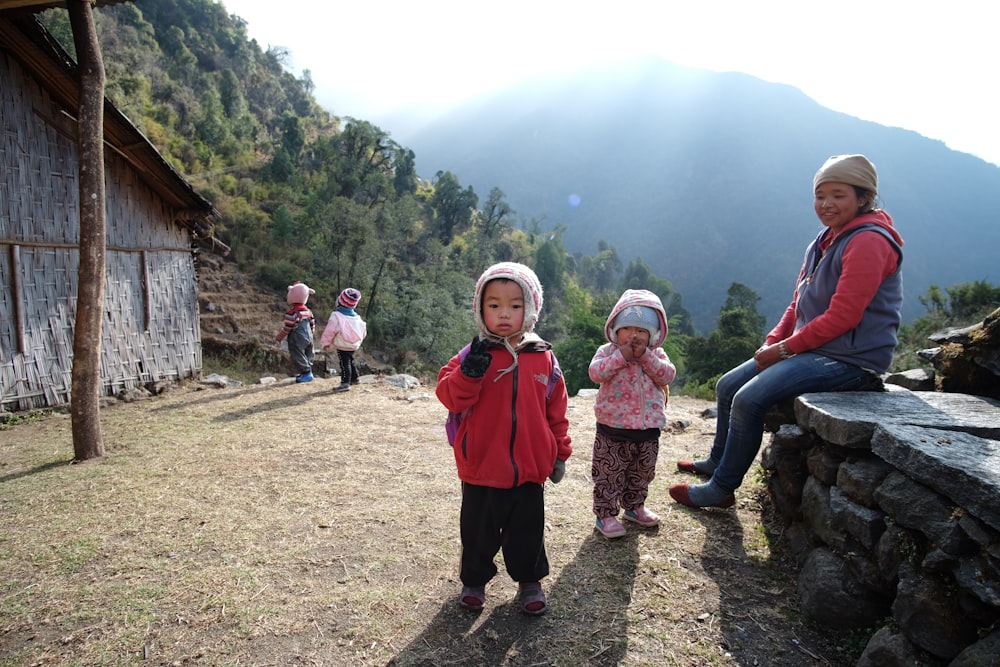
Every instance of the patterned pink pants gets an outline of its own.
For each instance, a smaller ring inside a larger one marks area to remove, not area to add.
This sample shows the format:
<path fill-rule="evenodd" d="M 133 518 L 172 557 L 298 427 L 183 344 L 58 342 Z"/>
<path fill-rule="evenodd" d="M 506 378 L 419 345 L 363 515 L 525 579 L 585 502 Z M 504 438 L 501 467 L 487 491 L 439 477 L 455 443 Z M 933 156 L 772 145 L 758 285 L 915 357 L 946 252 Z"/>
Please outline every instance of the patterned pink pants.
<path fill-rule="evenodd" d="M 617 516 L 620 509 L 631 510 L 645 504 L 650 482 L 654 479 L 659 446 L 659 438 L 638 442 L 613 439 L 598 432 L 594 442 L 591 474 L 594 483 L 593 496 L 593 510 L 597 517 Z"/>

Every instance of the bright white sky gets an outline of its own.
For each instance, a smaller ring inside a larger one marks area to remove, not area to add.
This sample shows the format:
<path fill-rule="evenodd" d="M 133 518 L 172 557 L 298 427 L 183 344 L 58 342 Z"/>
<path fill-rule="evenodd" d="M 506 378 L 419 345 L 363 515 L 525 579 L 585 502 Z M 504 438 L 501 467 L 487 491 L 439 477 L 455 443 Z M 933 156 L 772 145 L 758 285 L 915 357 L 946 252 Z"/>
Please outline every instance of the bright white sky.
<path fill-rule="evenodd" d="M 834 3 L 809 0 L 463 0 L 283 0 L 219 0 L 229 13 L 242 17 L 261 48 L 284 47 L 290 51 L 290 68 L 298 75 L 309 69 L 318 101 L 333 114 L 371 120 L 392 134 L 392 128 L 377 121 L 400 109 L 445 106 L 538 74 L 568 70 L 587 64 L 654 54 L 681 65 L 717 71 L 740 71 L 764 80 L 792 85 L 830 109 L 889 126 L 905 128 L 1000 166 L 1000 95 L 996 84 L 1000 62 L 1000 8 L 991 0 L 842 0 Z"/>

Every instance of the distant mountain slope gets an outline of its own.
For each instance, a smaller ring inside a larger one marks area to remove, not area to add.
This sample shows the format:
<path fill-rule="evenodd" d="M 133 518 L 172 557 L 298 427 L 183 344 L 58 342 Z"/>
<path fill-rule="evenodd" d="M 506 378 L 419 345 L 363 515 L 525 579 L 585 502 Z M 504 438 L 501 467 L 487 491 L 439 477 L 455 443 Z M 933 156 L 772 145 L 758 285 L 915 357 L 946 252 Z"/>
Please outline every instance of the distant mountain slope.
<path fill-rule="evenodd" d="M 614 245 L 624 260 L 640 257 L 681 292 L 699 330 L 710 331 L 732 281 L 744 283 L 762 296 L 760 308 L 772 326 L 789 300 L 804 247 L 820 228 L 812 209 L 812 176 L 829 155 L 860 152 L 870 156 L 880 171 L 882 200 L 906 240 L 904 274 L 907 296 L 904 315 L 908 319 L 923 313 L 917 298 L 933 283 L 943 287 L 969 280 L 1000 282 L 1000 216 L 993 200 L 1000 188 L 1000 168 L 909 131 L 878 125 L 826 109 L 792 87 L 764 82 L 744 74 L 694 70 L 655 59 L 523 83 L 487 99 L 466 105 L 397 140 L 416 151 L 419 174 L 430 179 L 438 170 L 450 170 L 484 197 L 491 187 L 499 187 L 522 219 L 538 219 L 546 229 L 562 223 L 570 228 L 564 243 L 571 252 L 595 253 L 599 239 Z M 877 94 L 877 85 L 862 81 L 858 89 Z"/>

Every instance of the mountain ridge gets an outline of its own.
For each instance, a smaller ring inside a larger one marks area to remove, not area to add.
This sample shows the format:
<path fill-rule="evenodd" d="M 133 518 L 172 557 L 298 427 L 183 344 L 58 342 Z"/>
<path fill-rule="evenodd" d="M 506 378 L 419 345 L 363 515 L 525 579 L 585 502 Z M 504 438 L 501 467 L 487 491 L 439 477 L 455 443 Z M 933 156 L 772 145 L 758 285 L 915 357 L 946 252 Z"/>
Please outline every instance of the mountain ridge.
<path fill-rule="evenodd" d="M 884 126 L 827 109 L 790 85 L 765 82 L 743 73 L 700 71 L 653 58 L 569 75 L 539 77 L 463 105 L 400 141 L 415 151 L 421 176 L 450 170 L 481 193 L 499 186 L 519 216 L 548 226 L 565 225 L 564 243 L 569 252 L 591 254 L 602 239 L 616 248 L 624 262 L 639 257 L 680 290 L 699 330 L 711 330 L 730 283 L 741 282 L 761 295 L 761 309 L 772 326 L 789 301 L 804 247 L 821 227 L 812 210 L 811 182 L 814 172 L 830 154 L 864 153 L 873 160 L 880 172 L 880 197 L 908 245 L 904 247 L 905 319 L 921 314 L 918 298 L 932 284 L 946 287 L 962 281 L 1000 279 L 990 248 L 1000 242 L 1000 226 L 987 198 L 1000 188 L 1000 168 L 908 130 Z"/>

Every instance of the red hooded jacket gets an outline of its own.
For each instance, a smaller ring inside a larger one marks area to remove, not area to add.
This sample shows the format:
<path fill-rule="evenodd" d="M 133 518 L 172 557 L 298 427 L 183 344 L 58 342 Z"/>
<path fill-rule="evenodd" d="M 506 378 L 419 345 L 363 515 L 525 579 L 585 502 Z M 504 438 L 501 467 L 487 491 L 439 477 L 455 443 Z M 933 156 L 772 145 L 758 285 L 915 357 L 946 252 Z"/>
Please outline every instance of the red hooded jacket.
<path fill-rule="evenodd" d="M 568 399 L 564 381 L 560 376 L 554 390 L 547 398 L 548 385 L 555 363 L 548 343 L 535 337 L 517 350 L 518 364 L 509 372 L 501 372 L 513 365 L 514 358 L 504 345 L 492 344 L 489 349 L 493 359 L 483 378 L 470 378 L 461 372 L 459 355 L 454 356 L 439 372 L 435 394 L 445 407 L 453 413 L 468 410 L 461 423 L 453 449 L 459 478 L 464 482 L 493 488 L 511 488 L 528 483 L 542 484 L 552 472 L 556 459 L 565 461 L 572 451 L 566 414 Z"/>

